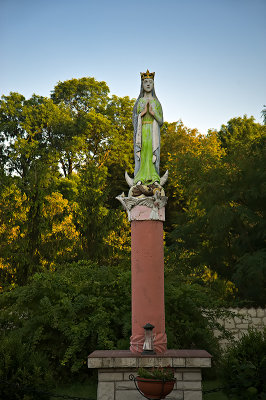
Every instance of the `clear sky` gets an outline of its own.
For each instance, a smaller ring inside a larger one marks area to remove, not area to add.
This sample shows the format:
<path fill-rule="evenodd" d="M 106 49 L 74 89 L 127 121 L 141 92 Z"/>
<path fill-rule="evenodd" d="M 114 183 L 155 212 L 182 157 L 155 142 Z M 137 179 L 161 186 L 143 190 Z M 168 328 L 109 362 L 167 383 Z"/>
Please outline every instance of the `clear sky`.
<path fill-rule="evenodd" d="M 21 93 L 28 98 L 34 93 L 48 97 L 57 81 L 92 76 L 101 81 L 106 81 L 113 95 L 137 97 L 139 93 L 140 79 L 139 73 L 148 70 L 156 72 L 155 81 L 156 93 L 163 107 L 165 120 L 170 122 L 182 119 L 185 125 L 205 133 L 211 128 L 218 129 L 231 118 L 245 115 L 253 115 L 258 122 L 262 122 L 261 111 L 266 101 L 266 0 L 154 0 L 150 1 L 130 0 L 0 0 L 0 94 L 9 94 L 10 90 Z"/>

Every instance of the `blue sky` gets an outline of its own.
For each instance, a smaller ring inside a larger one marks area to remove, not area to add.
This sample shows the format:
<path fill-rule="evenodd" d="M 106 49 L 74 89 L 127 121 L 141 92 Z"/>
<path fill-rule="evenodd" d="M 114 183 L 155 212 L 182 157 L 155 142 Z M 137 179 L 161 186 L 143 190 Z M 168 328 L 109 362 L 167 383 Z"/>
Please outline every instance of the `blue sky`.
<path fill-rule="evenodd" d="M 247 115 L 253 115 L 258 122 L 262 122 L 261 111 L 266 101 L 266 0 L 170 0 L 136 1 L 103 0 L 99 1 L 83 0 L 0 0 L 0 94 L 7 94 L 11 91 L 18 91 L 28 98 L 34 93 L 49 97 L 50 92 L 58 81 L 87 76 L 92 76 L 101 81 L 106 81 L 112 94 L 123 96 L 138 97 L 140 82 L 139 72 L 148 70 L 156 72 L 155 82 L 156 92 L 164 110 L 164 119 L 170 122 L 182 119 L 185 125 L 206 134 L 209 128 L 218 128 L 232 117 Z"/>

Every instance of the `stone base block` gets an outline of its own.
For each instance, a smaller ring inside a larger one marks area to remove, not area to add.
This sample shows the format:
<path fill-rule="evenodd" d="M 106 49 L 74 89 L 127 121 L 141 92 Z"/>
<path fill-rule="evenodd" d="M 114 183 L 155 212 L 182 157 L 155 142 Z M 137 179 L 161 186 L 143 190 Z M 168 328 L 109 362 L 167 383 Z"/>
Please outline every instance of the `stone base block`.
<path fill-rule="evenodd" d="M 199 350 L 168 350 L 163 354 L 151 356 L 146 356 L 133 354 L 129 351 L 96 351 L 91 354 L 88 359 L 88 368 L 98 368 L 98 385 L 97 400 L 143 400 L 144 398 L 136 389 L 133 381 L 129 379 L 130 373 L 137 377 L 137 369 L 142 366 L 149 368 L 156 366 L 170 366 L 174 368 L 176 381 L 174 389 L 167 397 L 168 400 L 202 400 L 201 377 L 201 368 L 211 367 L 211 355 L 205 351 Z"/>

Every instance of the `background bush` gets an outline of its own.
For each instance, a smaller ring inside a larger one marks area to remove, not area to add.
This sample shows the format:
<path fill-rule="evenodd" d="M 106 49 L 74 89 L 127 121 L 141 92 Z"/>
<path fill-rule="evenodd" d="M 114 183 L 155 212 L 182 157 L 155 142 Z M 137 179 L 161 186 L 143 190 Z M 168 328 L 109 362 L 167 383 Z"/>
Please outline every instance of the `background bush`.
<path fill-rule="evenodd" d="M 1 337 L 0 346 L 0 398 L 7 400 L 23 399 L 24 400 L 32 400 L 36 399 L 36 393 L 32 392 L 29 388 L 33 388 L 36 390 L 47 390 L 53 385 L 52 371 L 47 356 L 43 353 L 35 348 L 33 344 L 22 342 L 22 338 L 18 332 L 12 332 Z M 43 400 L 49 399 L 47 395 L 37 394 L 38 399 Z"/>
<path fill-rule="evenodd" d="M 253 400 L 266 400 L 266 329 L 263 333 L 255 330 L 251 330 L 245 335 L 241 339 L 229 348 L 225 354 L 222 365 L 222 375 L 226 390 L 225 390 L 230 399 Z"/>

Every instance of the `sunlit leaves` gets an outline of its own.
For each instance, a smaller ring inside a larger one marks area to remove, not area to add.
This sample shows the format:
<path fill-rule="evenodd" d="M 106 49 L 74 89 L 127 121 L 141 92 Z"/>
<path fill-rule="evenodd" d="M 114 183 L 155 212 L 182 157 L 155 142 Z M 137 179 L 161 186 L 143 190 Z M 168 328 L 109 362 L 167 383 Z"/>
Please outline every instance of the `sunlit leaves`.
<path fill-rule="evenodd" d="M 190 254 L 185 259 L 188 270 L 194 269 L 200 266 L 205 266 L 218 273 L 218 277 L 234 281 L 237 286 L 241 287 L 249 284 L 250 280 L 243 281 L 245 267 L 242 260 L 254 259 L 253 274 L 258 267 L 258 277 L 265 268 L 265 263 L 254 262 L 257 258 L 261 257 L 265 248 L 265 215 L 266 193 L 265 186 L 266 172 L 265 141 L 266 135 L 265 126 L 255 123 L 253 119 L 245 117 L 230 120 L 227 126 L 223 126 L 219 134 L 211 132 L 204 137 L 185 130 L 182 124 L 170 126 L 166 135 L 171 133 L 176 140 L 172 139 L 172 145 L 176 152 L 169 153 L 166 165 L 174 178 L 173 182 L 169 179 L 169 185 L 176 199 L 173 205 L 176 211 L 171 213 L 171 220 L 174 224 L 174 228 L 170 236 L 170 242 L 181 268 L 184 260 L 183 254 Z M 251 288 L 245 291 L 241 289 L 238 293 L 243 297 L 256 301 L 256 303 L 265 301 L 259 290 L 255 293 Z M 174 133 L 179 130 L 180 140 Z"/>
<path fill-rule="evenodd" d="M 90 112 L 93 108 L 96 112 L 103 113 L 107 104 L 108 98 L 109 88 L 105 82 L 97 82 L 94 78 L 90 77 L 86 77 L 78 79 L 73 79 L 62 82 L 58 82 L 53 91 L 51 95 L 52 100 L 56 103 L 63 103 L 70 108 L 73 114 L 76 114 L 80 112 Z"/>

